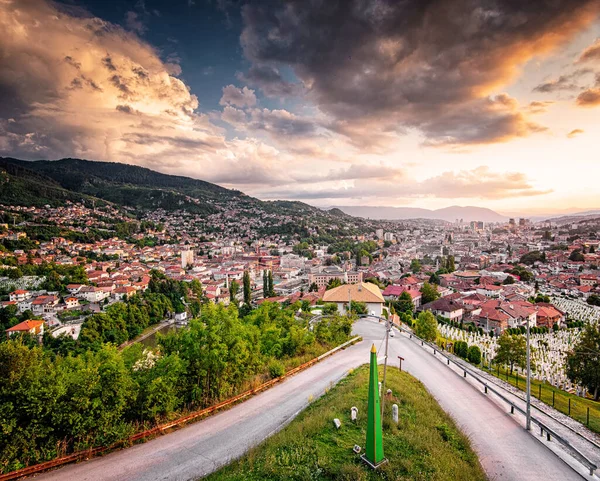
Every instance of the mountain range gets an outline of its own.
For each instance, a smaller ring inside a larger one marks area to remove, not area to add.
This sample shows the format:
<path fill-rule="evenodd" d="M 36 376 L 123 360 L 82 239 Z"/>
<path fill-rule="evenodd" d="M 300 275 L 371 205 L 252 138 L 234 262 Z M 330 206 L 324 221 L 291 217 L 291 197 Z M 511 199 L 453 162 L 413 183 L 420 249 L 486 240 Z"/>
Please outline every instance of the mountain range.
<path fill-rule="evenodd" d="M 468 206 L 463 207 L 459 206 L 452 206 L 440 209 L 433 210 L 421 208 L 405 207 L 387 207 L 381 206 L 377 207 L 365 206 L 337 206 L 337 208 L 349 215 L 380 220 L 403 220 L 420 218 L 423 219 L 436 219 L 451 222 L 461 219 L 466 222 L 474 221 L 493 222 L 506 222 L 508 217 L 487 208 Z"/>

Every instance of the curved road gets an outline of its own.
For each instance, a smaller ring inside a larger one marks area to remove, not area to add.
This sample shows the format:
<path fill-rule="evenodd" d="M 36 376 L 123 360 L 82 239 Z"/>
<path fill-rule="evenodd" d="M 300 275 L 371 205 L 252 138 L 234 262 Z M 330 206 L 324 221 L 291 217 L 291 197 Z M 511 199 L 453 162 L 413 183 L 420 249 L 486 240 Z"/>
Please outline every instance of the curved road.
<path fill-rule="evenodd" d="M 385 331 L 384 326 L 373 321 L 361 320 L 355 324 L 354 331 L 364 337 L 363 341 L 333 356 L 237 406 L 174 432 L 124 450 L 114 452 L 106 456 L 71 465 L 37 476 L 42 481 L 59 481 L 67 479 L 73 481 L 123 481 L 196 480 L 236 458 L 284 426 L 314 398 L 323 394 L 325 389 L 345 376 L 350 369 L 368 362 L 370 346 L 374 342 L 379 348 Z M 486 396 L 427 352 L 406 337 L 397 335 L 389 341 L 389 358 L 391 364 L 400 355 L 405 358 L 402 367 L 420 380 L 469 437 L 490 480 L 581 480 L 580 476 L 541 443 L 523 429 L 507 411 L 489 400 Z"/>

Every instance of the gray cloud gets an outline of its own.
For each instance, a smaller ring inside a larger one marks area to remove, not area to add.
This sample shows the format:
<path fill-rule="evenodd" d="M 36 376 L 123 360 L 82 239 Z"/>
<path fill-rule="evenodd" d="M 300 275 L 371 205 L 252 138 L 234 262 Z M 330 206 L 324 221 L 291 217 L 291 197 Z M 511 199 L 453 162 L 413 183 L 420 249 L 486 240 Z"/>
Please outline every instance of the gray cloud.
<path fill-rule="evenodd" d="M 223 94 L 220 100 L 219 104 L 224 106 L 227 105 L 231 105 L 241 107 L 251 107 L 256 105 L 257 101 L 254 90 L 249 89 L 246 86 L 241 89 L 232 85 L 228 85 L 223 88 Z"/>
<path fill-rule="evenodd" d="M 598 17 L 599 5 L 596 0 L 547 0 L 533 3 L 504 0 L 411 0 L 400 2 L 394 0 L 331 2 L 292 0 L 285 2 L 258 2 L 245 5 L 242 11 L 245 26 L 241 38 L 245 54 L 255 65 L 266 66 L 290 65 L 308 92 L 309 97 L 347 131 L 354 133 L 354 141 L 367 144 L 378 135 L 386 136 L 406 128 L 422 129 L 431 144 L 489 142 L 504 141 L 513 134 L 524 136 L 542 130 L 524 118 L 514 105 L 506 105 L 502 110 L 485 99 L 500 86 L 509 83 L 518 72 L 517 67 L 538 54 L 546 53 L 571 38 Z M 461 125 L 442 125 L 437 119 L 440 115 L 460 121 Z M 481 127 L 490 122 L 492 127 Z"/>
<path fill-rule="evenodd" d="M 585 68 L 586 69 L 579 69 L 569 74 L 561 75 L 556 79 L 545 82 L 536 86 L 533 90 L 534 92 L 545 93 L 550 93 L 560 91 L 575 91 L 581 88 L 577 81 L 584 76 L 593 73 L 593 70 Z"/>
<path fill-rule="evenodd" d="M 239 72 L 235 75 L 242 81 L 250 85 L 260 88 L 263 93 L 270 97 L 283 97 L 298 96 L 304 93 L 304 87 L 297 83 L 293 83 L 285 81 L 277 68 L 271 65 L 252 65 L 247 73 Z"/>

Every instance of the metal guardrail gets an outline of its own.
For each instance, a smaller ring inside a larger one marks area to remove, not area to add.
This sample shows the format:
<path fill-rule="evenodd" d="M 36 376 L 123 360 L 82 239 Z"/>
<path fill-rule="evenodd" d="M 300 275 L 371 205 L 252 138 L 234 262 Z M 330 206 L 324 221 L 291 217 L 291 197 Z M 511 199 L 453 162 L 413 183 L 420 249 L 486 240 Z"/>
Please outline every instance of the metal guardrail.
<path fill-rule="evenodd" d="M 38 473 L 53 468 L 74 462 L 87 459 L 148 437 L 164 433 L 168 430 L 182 425 L 236 403 L 243 399 L 254 395 L 315 364 L 337 352 L 361 340 L 361 336 L 357 336 L 325 353 L 290 370 L 280 377 L 272 379 L 254 388 L 214 405 L 192 413 L 172 421 L 133 435 L 124 440 L 119 441 L 109 446 L 102 446 L 81 451 L 59 458 L 0 475 L 0 481 L 7 481 Z"/>
<path fill-rule="evenodd" d="M 484 393 L 491 392 L 510 406 L 512 415 L 515 410 L 526 416 L 526 411 L 520 407 L 514 402 L 492 387 L 488 381 L 482 378 L 475 372 L 448 356 L 436 346 L 418 337 L 411 331 L 401 326 L 395 325 L 401 331 L 409 334 L 410 338 L 421 342 L 421 346 L 426 345 L 434 351 L 434 357 L 438 353 L 447 360 L 447 365 L 453 364 L 463 371 L 465 379 L 468 374 L 475 380 L 484 386 Z M 576 448 L 567 440 L 562 437 L 554 430 L 535 417 L 531 416 L 531 421 L 540 427 L 540 436 L 546 431 L 547 440 L 550 441 L 554 438 L 567 449 L 570 454 L 582 464 L 588 468 L 591 477 L 597 468 L 596 464 L 590 460 Z M 490 383 L 501 389 L 505 389 L 494 383 Z"/>

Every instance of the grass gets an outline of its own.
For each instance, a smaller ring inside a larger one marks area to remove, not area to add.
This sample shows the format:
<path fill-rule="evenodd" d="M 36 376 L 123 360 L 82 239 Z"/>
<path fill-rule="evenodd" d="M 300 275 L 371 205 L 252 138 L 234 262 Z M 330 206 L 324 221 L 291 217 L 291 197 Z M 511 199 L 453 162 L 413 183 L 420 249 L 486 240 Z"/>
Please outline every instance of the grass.
<path fill-rule="evenodd" d="M 240 459 L 207 477 L 207 481 L 298 480 L 349 480 L 356 481 L 379 480 L 464 480 L 474 481 L 486 479 L 477 457 L 466 438 L 418 380 L 404 372 L 388 367 L 387 387 L 393 390 L 392 398 L 386 401 L 386 410 L 383 423 L 385 455 L 390 461 L 375 472 L 367 468 L 352 450 L 355 443 L 364 447 L 366 435 L 366 419 L 368 376 L 368 366 L 363 366 L 355 371 L 305 410 L 282 431 L 274 435 Z M 391 418 L 391 406 L 394 402 L 399 406 L 399 424 L 395 425 Z M 351 406 L 358 406 L 358 421 L 354 424 L 350 419 Z M 334 417 L 341 420 L 342 426 L 338 431 L 333 424 Z"/>
<path fill-rule="evenodd" d="M 553 407 L 564 414 L 568 415 L 582 424 L 587 425 L 590 430 L 600 434 L 600 403 L 587 398 L 583 398 L 559 389 L 547 383 L 533 379 L 531 381 L 531 396 L 539 399 L 545 403 Z M 498 373 L 498 368 L 494 368 L 490 370 L 486 368 L 486 371 L 501 379 L 508 382 L 523 391 L 526 389 L 526 379 L 522 376 L 518 376 L 515 371 L 512 376 L 507 369 L 500 368 Z M 588 424 L 587 411 L 589 407 L 589 422 Z M 570 414 L 569 411 L 569 398 L 570 400 Z M 540 396 L 540 388 L 541 390 L 541 399 Z"/>

